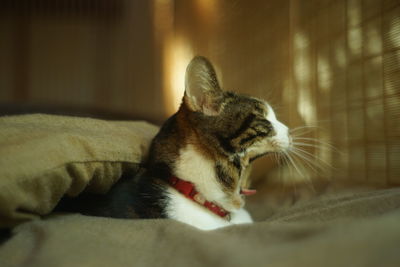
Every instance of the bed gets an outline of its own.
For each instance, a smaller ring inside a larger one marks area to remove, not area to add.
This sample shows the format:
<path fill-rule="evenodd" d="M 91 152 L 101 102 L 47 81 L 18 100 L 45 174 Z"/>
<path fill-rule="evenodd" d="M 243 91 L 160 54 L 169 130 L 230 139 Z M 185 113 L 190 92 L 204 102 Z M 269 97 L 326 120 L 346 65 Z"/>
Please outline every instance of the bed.
<path fill-rule="evenodd" d="M 400 188 L 367 189 L 349 188 L 345 191 L 322 194 L 306 200 L 296 201 L 289 205 L 266 205 L 268 197 L 262 194 L 248 203 L 248 207 L 256 220 L 254 224 L 238 225 L 205 232 L 172 220 L 132 220 L 85 216 L 80 214 L 53 212 L 54 208 L 63 196 L 74 197 L 86 192 L 105 194 L 125 171 L 136 172 L 145 158 L 150 141 L 157 131 L 157 127 L 148 123 L 139 121 L 108 121 L 96 119 L 38 114 L 0 117 L 0 227 L 3 231 L 0 249 L 0 266 L 210 266 L 398 266 L 400 259 Z"/>

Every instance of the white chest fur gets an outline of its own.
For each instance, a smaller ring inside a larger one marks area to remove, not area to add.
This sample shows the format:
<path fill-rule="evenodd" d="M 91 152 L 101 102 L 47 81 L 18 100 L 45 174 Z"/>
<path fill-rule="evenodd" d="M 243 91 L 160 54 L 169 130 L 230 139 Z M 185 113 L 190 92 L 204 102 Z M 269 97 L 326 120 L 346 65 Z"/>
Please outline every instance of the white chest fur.
<path fill-rule="evenodd" d="M 181 222 L 188 224 L 203 230 L 211 230 L 235 224 L 251 223 L 253 222 L 250 215 L 245 209 L 241 209 L 236 212 L 231 212 L 231 219 L 232 220 L 228 221 L 220 217 L 203 207 L 193 201 L 188 199 L 180 193 L 172 188 L 169 189 L 170 197 L 167 210 L 167 214 L 168 218 L 174 219 Z"/>
<path fill-rule="evenodd" d="M 204 207 L 188 199 L 183 195 L 172 188 L 169 188 L 169 201 L 167 205 L 167 217 L 183 222 L 204 230 L 210 230 L 234 224 L 247 223 L 251 223 L 252 219 L 247 211 L 243 209 L 231 212 L 231 220 L 228 221 L 211 212 Z M 181 150 L 179 159 L 176 163 L 175 175 L 187 181 L 194 183 L 198 191 L 202 193 L 207 200 L 216 202 L 224 198 L 224 194 L 221 190 L 219 185 L 215 177 L 214 164 L 212 160 L 208 159 L 198 152 L 189 144 L 186 148 Z"/>

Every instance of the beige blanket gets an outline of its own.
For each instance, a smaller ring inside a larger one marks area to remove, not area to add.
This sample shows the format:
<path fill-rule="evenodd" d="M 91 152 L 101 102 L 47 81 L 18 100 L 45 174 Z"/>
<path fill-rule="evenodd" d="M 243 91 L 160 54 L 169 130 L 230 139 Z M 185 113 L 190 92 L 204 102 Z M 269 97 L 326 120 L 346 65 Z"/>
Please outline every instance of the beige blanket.
<path fill-rule="evenodd" d="M 48 218 L 21 225 L 15 229 L 13 238 L 0 248 L 0 266 L 126 266 L 169 266 L 173 267 L 184 266 L 305 266 L 399 266 L 400 260 L 400 188 L 352 195 L 339 196 L 323 200 L 315 200 L 286 210 L 281 213 L 277 212 L 273 218 L 250 225 L 234 226 L 208 232 L 204 232 L 171 220 L 130 220 L 89 217 L 78 215 L 54 215 Z"/>
<path fill-rule="evenodd" d="M 108 121 L 86 118 L 34 114 L 34 115 L 0 117 L 0 227 L 7 227 L 48 214 L 63 195 L 76 196 L 85 190 L 104 194 L 118 180 L 123 172 L 129 169 L 135 170 L 145 157 L 151 140 L 156 133 L 158 128 L 145 122 Z"/>

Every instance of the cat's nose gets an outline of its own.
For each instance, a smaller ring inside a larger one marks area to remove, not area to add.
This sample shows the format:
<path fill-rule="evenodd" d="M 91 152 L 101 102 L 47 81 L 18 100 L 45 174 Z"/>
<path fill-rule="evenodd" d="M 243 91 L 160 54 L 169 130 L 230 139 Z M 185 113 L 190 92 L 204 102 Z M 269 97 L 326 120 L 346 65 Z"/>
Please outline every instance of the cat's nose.
<path fill-rule="evenodd" d="M 273 136 L 272 141 L 273 146 L 279 151 L 280 150 L 284 150 L 289 148 L 291 144 L 291 141 L 288 127 L 282 123 L 278 121 L 273 122 L 273 126 L 277 134 Z"/>

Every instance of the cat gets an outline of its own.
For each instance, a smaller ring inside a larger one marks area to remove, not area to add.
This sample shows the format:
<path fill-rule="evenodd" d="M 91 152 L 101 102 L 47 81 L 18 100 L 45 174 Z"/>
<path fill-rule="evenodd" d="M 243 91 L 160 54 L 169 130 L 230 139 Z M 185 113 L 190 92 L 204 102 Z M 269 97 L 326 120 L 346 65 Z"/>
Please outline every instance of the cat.
<path fill-rule="evenodd" d="M 217 79 L 216 73 L 211 63 L 205 57 L 197 56 L 191 60 L 186 70 L 185 79 L 185 91 L 180 109 L 164 123 L 151 144 L 145 170 L 133 178 L 127 177 L 120 180 L 105 197 L 97 197 L 86 202 L 95 203 L 95 208 L 86 214 L 124 218 L 170 218 L 193 226 L 203 230 L 211 230 L 234 224 L 252 223 L 251 215 L 244 209 L 245 196 L 254 194 L 255 190 L 249 189 L 249 180 L 246 170 L 252 161 L 271 152 L 277 153 L 287 150 L 291 145 L 291 138 L 287 127 L 278 121 L 271 106 L 263 100 L 222 90 Z"/>

